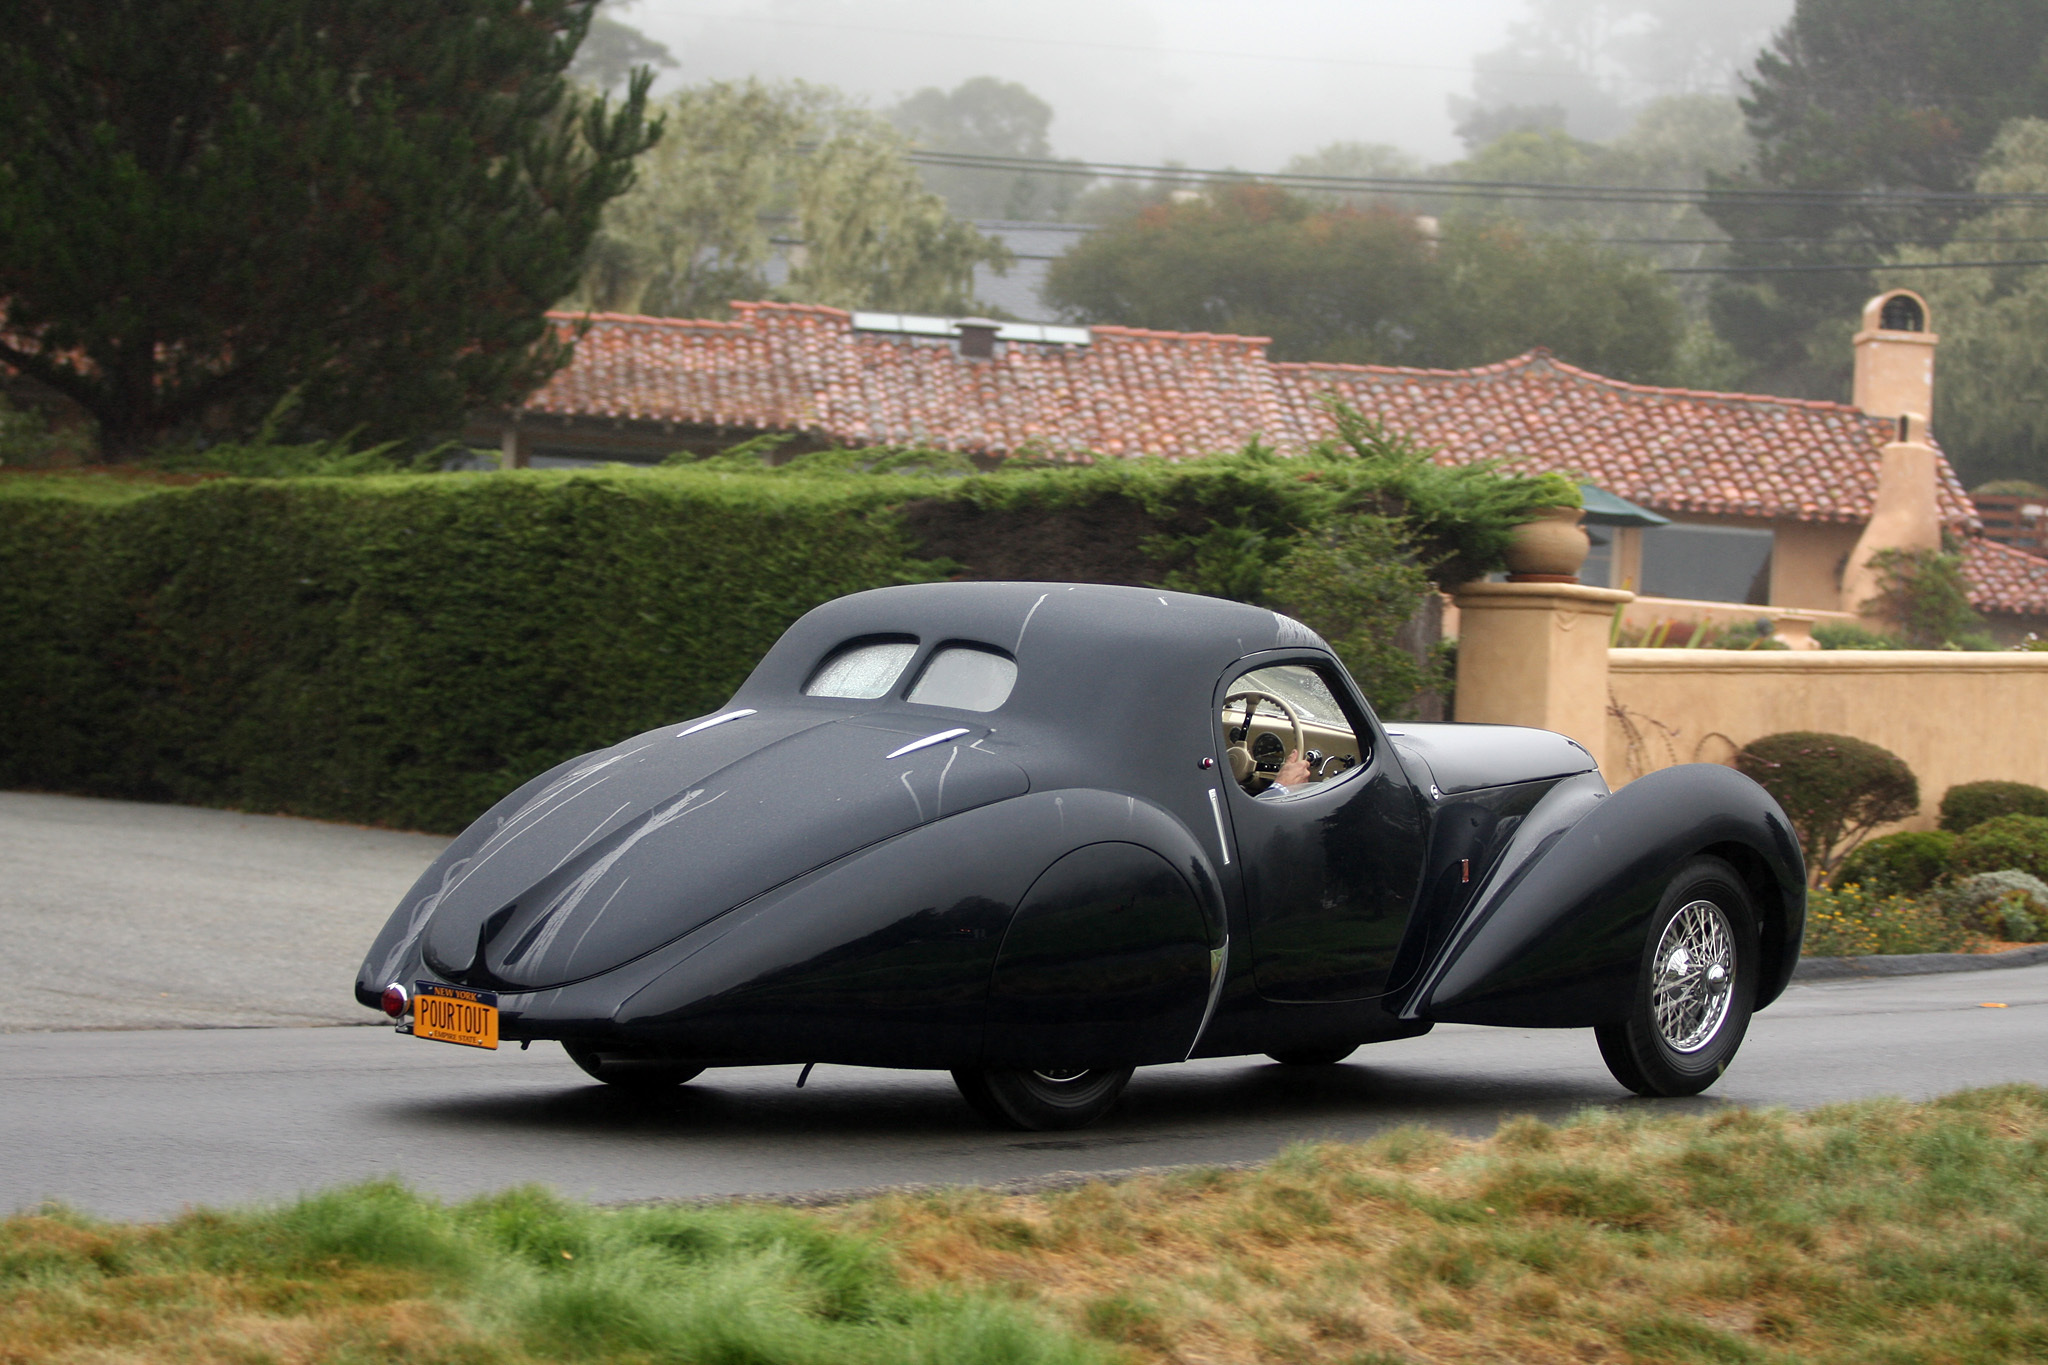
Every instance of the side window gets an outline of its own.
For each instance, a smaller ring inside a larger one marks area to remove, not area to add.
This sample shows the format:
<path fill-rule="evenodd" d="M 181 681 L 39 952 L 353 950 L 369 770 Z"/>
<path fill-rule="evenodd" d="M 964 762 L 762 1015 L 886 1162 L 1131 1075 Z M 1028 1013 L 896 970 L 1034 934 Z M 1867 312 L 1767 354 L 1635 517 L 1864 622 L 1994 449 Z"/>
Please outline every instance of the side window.
<path fill-rule="evenodd" d="M 895 639 L 857 641 L 838 647 L 820 666 L 803 689 L 806 695 L 827 698 L 872 699 L 884 696 L 894 686 L 918 648 L 915 639 Z"/>
<path fill-rule="evenodd" d="M 1018 665 L 1006 654 L 984 647 L 948 644 L 935 651 L 907 696 L 908 702 L 985 712 L 995 710 L 1006 701 L 1017 679 Z"/>
<path fill-rule="evenodd" d="M 1316 665 L 1282 664 L 1249 671 L 1229 683 L 1219 718 L 1232 775 L 1249 794 L 1275 797 L 1311 794 L 1363 767 L 1369 757 L 1370 733 L 1344 708 L 1332 683 Z M 1297 750 L 1304 766 L 1288 764 L 1289 755 Z"/>

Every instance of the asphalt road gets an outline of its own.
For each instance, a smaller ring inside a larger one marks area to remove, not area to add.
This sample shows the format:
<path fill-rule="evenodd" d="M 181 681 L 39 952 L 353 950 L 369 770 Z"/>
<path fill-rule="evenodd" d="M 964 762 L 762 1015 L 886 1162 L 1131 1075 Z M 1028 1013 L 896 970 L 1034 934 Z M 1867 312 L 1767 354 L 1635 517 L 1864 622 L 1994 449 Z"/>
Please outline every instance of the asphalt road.
<path fill-rule="evenodd" d="M 353 978 L 371 939 L 408 887 L 448 841 L 439 837 L 236 812 L 0 791 L 0 1031 L 360 1023 L 371 1016 L 352 1000 Z"/>
<path fill-rule="evenodd" d="M 349 997 L 363 945 L 442 841 L 426 836 L 202 810 L 0 792 L 0 1212 L 57 1200 L 106 1216 L 157 1219 L 190 1205 L 258 1201 L 387 1173 L 451 1197 L 532 1181 L 604 1201 L 845 1190 L 911 1183 L 994 1182 L 1172 1164 L 1260 1160 L 1299 1139 L 1365 1136 L 1410 1121 L 1483 1134 L 1511 1113 L 1559 1117 L 1589 1105 L 1639 1105 L 1608 1078 L 1589 1035 L 1446 1027 L 1427 1037 L 1365 1048 L 1342 1067 L 1297 1070 L 1243 1058 L 1141 1070 L 1118 1111 L 1082 1134 L 1001 1134 L 982 1127 L 943 1075 L 819 1067 L 800 1092 L 793 1066 L 715 1071 L 661 1099 L 636 1101 L 591 1083 L 551 1045 L 489 1053 L 398 1037 L 381 1027 L 309 1027 L 376 1020 Z M 1734 1068 L 1707 1097 L 1663 1104 L 1684 1111 L 1734 1104 L 1801 1106 L 1885 1093 L 1919 1098 L 2007 1080 L 2048 1084 L 2048 965 L 2006 970 L 1800 985 L 1757 1019 Z"/>
<path fill-rule="evenodd" d="M 1141 1070 L 1121 1106 L 1096 1128 L 1073 1134 L 1000 1134 L 979 1125 L 943 1075 L 819 1067 L 801 1092 L 792 1066 L 715 1071 L 657 1101 L 636 1101 L 586 1081 L 550 1044 L 489 1054 L 363 1028 L 14 1034 L 0 1038 L 0 1209 L 55 1199 L 110 1217 L 159 1218 L 190 1204 L 247 1202 L 389 1173 L 450 1197 L 532 1181 L 601 1201 L 836 1190 L 922 1182 L 996 1182 L 1073 1171 L 1264 1159 L 1294 1140 L 1369 1135 L 1411 1121 L 1482 1134 L 1511 1113 L 1558 1117 L 1592 1104 L 1700 1110 L 1726 1104 L 1795 1106 L 1889 1093 L 1922 1099 L 1966 1087 L 2020 1080 L 2048 1084 L 2048 965 L 2002 971 L 1802 985 L 1757 1019 L 1736 1064 L 1712 1092 L 1695 1100 L 1650 1102 L 1626 1098 L 1601 1067 L 1590 1034 L 1443 1027 L 1430 1036 L 1367 1048 L 1342 1067 L 1296 1070 L 1244 1058 Z"/>

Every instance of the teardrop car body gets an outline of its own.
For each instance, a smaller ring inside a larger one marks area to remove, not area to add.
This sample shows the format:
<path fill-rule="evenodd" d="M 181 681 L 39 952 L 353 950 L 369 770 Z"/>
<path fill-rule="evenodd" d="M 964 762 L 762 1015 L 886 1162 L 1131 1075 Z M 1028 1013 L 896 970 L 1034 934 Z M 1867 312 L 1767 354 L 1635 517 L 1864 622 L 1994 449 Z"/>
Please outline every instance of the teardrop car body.
<path fill-rule="evenodd" d="M 1327 643 L 1293 619 L 1239 603 L 1140 588 L 1044 583 L 942 583 L 873 590 L 821 605 L 789 628 L 726 706 L 564 763 L 509 794 L 456 839 L 408 893 L 368 951 L 355 991 L 415 1035 L 465 1043 L 558 1039 L 593 1076 L 622 1084 L 673 1083 L 707 1067 L 818 1062 L 952 1070 L 968 1097 L 999 1123 L 1069 1127 L 1100 1115 L 1134 1067 L 1261 1052 L 1292 1063 L 1328 1063 L 1364 1043 L 1424 1034 L 1436 1021 L 1593 1029 L 1616 1077 L 1646 1095 L 1696 1092 L 1726 1068 L 1750 1014 L 1779 996 L 1797 959 L 1804 918 L 1804 867 L 1785 815 L 1762 789 L 1724 766 L 1690 764 L 1653 773 L 1611 793 L 1590 754 L 1564 735 L 1506 726 L 1380 723 Z"/>

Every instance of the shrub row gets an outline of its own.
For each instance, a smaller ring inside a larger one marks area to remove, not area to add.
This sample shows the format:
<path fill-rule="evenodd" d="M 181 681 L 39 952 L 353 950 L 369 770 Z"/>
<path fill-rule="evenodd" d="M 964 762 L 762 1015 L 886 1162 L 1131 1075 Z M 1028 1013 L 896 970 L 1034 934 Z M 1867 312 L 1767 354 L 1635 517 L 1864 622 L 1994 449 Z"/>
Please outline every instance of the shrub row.
<path fill-rule="evenodd" d="M 1849 955 L 1965 950 L 1987 939 L 2030 941 L 2048 940 L 2048 815 L 2048 790 L 2015 782 L 1981 782 L 1952 786 L 1941 801 L 1942 829 L 1864 838 L 1872 828 L 1915 815 L 1919 808 L 1918 781 L 1903 760 L 1883 748 L 1852 737 L 1818 732 L 1784 732 L 1759 738 L 1737 753 L 1735 766 L 1772 792 L 1796 830 L 1816 885 L 1810 891 L 1806 955 Z"/>
<path fill-rule="evenodd" d="M 451 831 L 527 776 L 574 754 L 721 703 L 790 621 L 817 604 L 858 589 L 949 576 L 1155 583 L 1293 608 L 1337 642 L 1377 705 L 1395 711 L 1433 678 L 1429 657 L 1390 645 L 1435 572 L 1461 577 L 1493 566 L 1510 525 L 1559 493 L 1549 482 L 1432 467 L 1366 430 L 1322 453 L 1286 461 L 1259 450 L 1176 466 L 1147 461 L 945 478 L 947 459 L 873 461 L 842 451 L 770 471 L 747 457 L 666 470 L 219 480 L 183 487 L 17 476 L 0 480 L 0 786 L 205 804 Z"/>
<path fill-rule="evenodd" d="M 722 701 L 786 624 L 814 604 L 851 590 L 937 575 L 881 510 L 890 489 L 790 483 L 768 490 L 737 480 L 530 475 L 211 483 L 110 497 L 72 497 L 54 481 L 11 480 L 0 507 L 0 677 L 9 702 L 0 733 L 0 785 L 166 800 L 440 830 L 455 829 L 513 785 L 564 757 Z"/>

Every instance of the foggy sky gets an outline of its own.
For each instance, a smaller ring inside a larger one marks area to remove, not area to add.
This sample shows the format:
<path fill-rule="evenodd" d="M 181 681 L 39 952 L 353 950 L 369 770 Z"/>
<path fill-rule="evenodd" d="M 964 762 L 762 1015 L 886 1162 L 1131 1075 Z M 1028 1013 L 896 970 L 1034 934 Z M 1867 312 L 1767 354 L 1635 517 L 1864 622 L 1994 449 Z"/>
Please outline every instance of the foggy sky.
<path fill-rule="evenodd" d="M 1024 83 L 1057 111 L 1050 138 L 1057 154 L 1091 159 L 1274 170 L 1291 157 L 1340 139 L 1392 143 L 1433 162 L 1459 155 L 1446 96 L 1470 93 L 1473 55 L 1502 45 L 1509 23 L 1526 12 L 1520 0 L 1128 0 L 638 0 L 618 16 L 668 45 L 681 66 L 663 74 L 659 88 L 721 77 L 801 78 L 835 86 L 882 108 L 922 86 L 951 87 L 972 76 L 991 75 Z"/>

